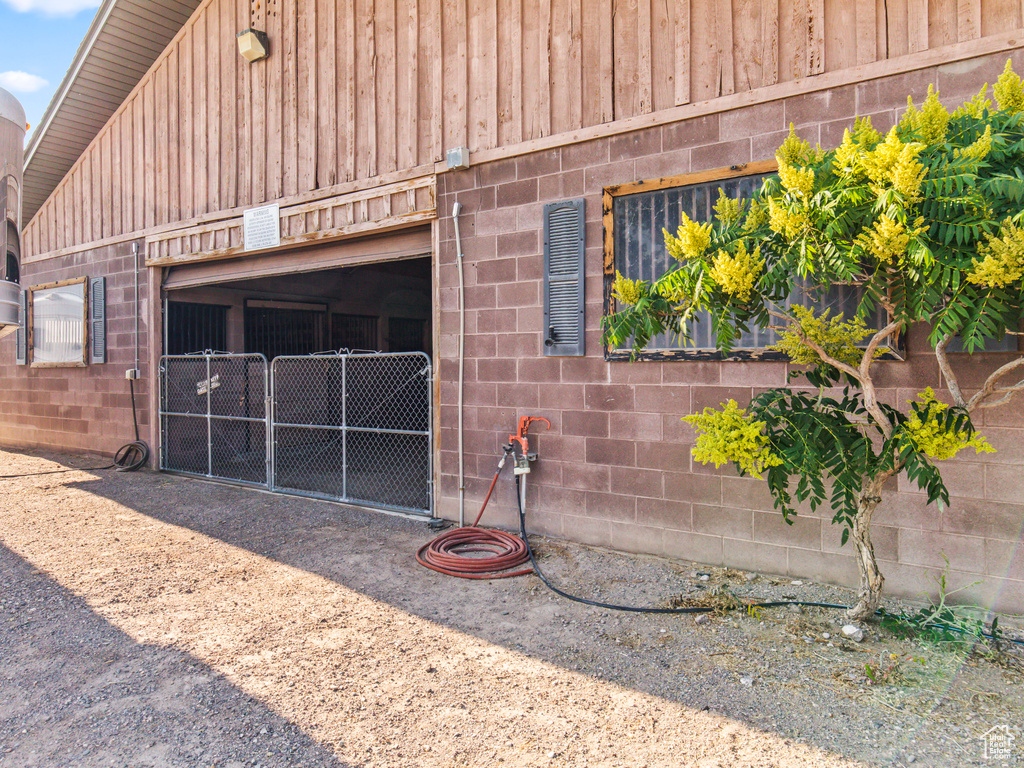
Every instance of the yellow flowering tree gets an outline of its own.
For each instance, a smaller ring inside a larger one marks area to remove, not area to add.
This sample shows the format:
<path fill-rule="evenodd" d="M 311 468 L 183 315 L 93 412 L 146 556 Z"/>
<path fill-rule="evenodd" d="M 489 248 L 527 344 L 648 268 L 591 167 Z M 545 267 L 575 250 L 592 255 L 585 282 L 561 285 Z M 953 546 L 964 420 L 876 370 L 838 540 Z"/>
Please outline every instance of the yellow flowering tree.
<path fill-rule="evenodd" d="M 714 222 L 698 223 L 684 216 L 675 234 L 665 231 L 666 247 L 676 264 L 653 283 L 617 278 L 612 287 L 617 310 L 603 320 L 606 342 L 640 351 L 658 334 L 669 332 L 685 337 L 699 317 L 708 317 L 722 354 L 728 357 L 741 333 L 754 327 L 774 329 L 780 340 L 774 348 L 787 354 L 811 387 L 783 387 L 758 394 L 745 409 L 732 401 L 686 418 L 696 429 L 695 458 L 712 463 L 733 462 L 741 474 L 762 475 L 788 523 L 797 503 L 830 504 L 844 544 L 853 538 L 861 574 L 859 598 L 849 617 L 862 620 L 877 611 L 884 581 L 871 544 L 870 525 L 887 480 L 901 472 L 927 492 L 929 502 L 950 503 L 937 463 L 965 450 L 992 451 L 970 422 L 973 411 L 1002 403 L 1024 387 L 1024 358 L 1016 356 L 991 371 L 968 399 L 946 348 L 955 337 L 969 354 L 1022 327 L 1024 299 L 1024 87 L 1008 63 L 989 100 L 986 85 L 975 98 L 950 114 L 932 89 L 919 107 L 910 102 L 902 120 L 883 136 L 865 119 L 857 120 L 835 150 L 813 149 L 792 132 L 777 152 L 778 174 L 766 180 L 757 196 L 748 201 L 720 199 Z M 944 403 L 927 387 L 914 402 L 892 405 L 879 398 L 876 360 L 912 323 L 930 326 L 929 340 L 953 403 Z M 818 314 L 789 300 L 798 280 L 815 299 L 836 285 L 856 285 L 860 298 L 855 318 Z M 887 320 L 881 328 L 869 328 L 865 320 L 882 307 Z"/>

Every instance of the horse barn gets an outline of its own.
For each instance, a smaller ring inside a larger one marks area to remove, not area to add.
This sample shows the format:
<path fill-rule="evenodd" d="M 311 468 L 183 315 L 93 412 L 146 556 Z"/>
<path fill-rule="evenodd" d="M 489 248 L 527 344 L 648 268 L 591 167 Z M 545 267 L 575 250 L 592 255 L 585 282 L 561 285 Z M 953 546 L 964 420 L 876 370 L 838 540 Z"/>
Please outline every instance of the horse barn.
<path fill-rule="evenodd" d="M 111 454 L 139 429 L 156 469 L 417 515 L 472 521 L 505 444 L 523 416 L 545 417 L 551 429 L 534 428 L 529 447 L 537 452 L 526 497 L 531 532 L 619 549 L 845 584 L 857 583 L 857 565 L 827 510 L 801 511 L 793 526 L 784 525 L 763 483 L 692 461 L 693 432 L 680 417 L 785 382 L 790 364 L 759 352 L 769 341 L 753 337 L 727 361 L 703 346 L 675 349 L 667 339 L 641 360 L 602 345 L 600 325 L 615 272 L 649 279 L 667 263 L 660 233 L 684 212 L 705 220 L 718 189 L 749 195 L 791 126 L 814 146 L 835 147 L 858 114 L 884 132 L 935 83 L 945 105 L 955 107 L 999 76 L 1008 58 L 1024 72 L 1024 11 L 1018 0 L 407 0 L 104 0 L 63 84 L 26 145 L 20 239 L 21 332 L 0 339 L 0 444 Z M 1024 421 L 1014 404 L 987 410 L 978 426 L 998 452 L 944 464 L 952 505 L 939 509 L 902 478 L 874 520 L 875 549 L 893 592 L 916 595 L 945 567 L 965 598 L 1007 612 L 1024 612 Z M 911 328 L 891 360 L 881 362 L 885 397 L 896 403 L 943 382 L 923 329 Z M 510 475 L 503 476 L 484 522 L 498 527 L 516 523 Z M 1019 354 L 1016 336 L 1001 349 L 978 353 L 979 370 Z"/>

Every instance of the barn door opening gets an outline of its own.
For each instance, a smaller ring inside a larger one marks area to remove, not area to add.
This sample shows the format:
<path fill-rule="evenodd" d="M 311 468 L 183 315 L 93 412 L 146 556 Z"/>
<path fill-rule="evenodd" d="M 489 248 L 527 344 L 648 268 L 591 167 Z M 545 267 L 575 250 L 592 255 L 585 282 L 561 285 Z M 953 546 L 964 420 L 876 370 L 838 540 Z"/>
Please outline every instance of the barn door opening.
<path fill-rule="evenodd" d="M 161 413 L 161 468 L 216 479 L 261 484 L 272 490 L 429 515 L 433 509 L 432 356 L 432 270 L 429 256 L 302 272 L 293 271 L 300 260 L 290 261 L 291 272 L 255 277 L 240 265 L 234 273 L 174 268 L 166 278 L 165 351 L 174 353 L 163 359 Z M 230 379 L 227 373 L 211 382 L 203 366 L 219 367 L 240 356 L 266 362 L 266 388 L 261 392 Z M 245 414 L 216 412 L 219 393 L 229 387 L 245 401 Z M 225 426 L 235 418 L 261 421 L 263 454 L 258 460 L 256 427 Z M 264 461 L 265 473 L 231 470 L 231 462 L 241 463 L 243 455 L 250 462 Z"/>

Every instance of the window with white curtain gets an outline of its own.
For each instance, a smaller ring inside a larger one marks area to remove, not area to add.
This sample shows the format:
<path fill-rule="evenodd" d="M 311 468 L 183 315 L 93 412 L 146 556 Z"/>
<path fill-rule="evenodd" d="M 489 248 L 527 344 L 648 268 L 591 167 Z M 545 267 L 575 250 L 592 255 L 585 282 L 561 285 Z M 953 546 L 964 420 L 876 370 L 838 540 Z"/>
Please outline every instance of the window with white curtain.
<path fill-rule="evenodd" d="M 32 322 L 32 364 L 36 366 L 77 366 L 86 364 L 86 278 L 32 288 L 31 312 Z"/>

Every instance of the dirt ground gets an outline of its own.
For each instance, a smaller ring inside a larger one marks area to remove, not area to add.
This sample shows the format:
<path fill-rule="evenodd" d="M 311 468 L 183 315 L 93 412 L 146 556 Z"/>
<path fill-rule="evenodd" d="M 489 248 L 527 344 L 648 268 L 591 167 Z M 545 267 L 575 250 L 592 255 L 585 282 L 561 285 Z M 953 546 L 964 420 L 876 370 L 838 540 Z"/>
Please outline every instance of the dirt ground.
<path fill-rule="evenodd" d="M 618 613 L 564 601 L 533 577 L 470 583 L 419 568 L 412 554 L 435 534 L 421 521 L 151 472 L 75 471 L 0 480 L 0 766 L 644 766 L 994 766 L 1023 764 L 1024 678 L 1019 654 L 990 659 L 891 636 L 871 625 L 862 644 L 840 639 L 839 612 L 815 609 L 721 613 L 704 618 Z M 848 590 L 754 574 L 745 574 L 537 539 L 543 569 L 568 590 L 602 599 L 657 605 L 727 593 L 849 602 Z M 0 474 L 11 475 L 95 464 L 95 457 L 0 453 Z M 1007 755 L 987 760 L 983 735 L 1004 725 L 1017 742 Z M 513 503 L 507 483 L 493 503 Z"/>

